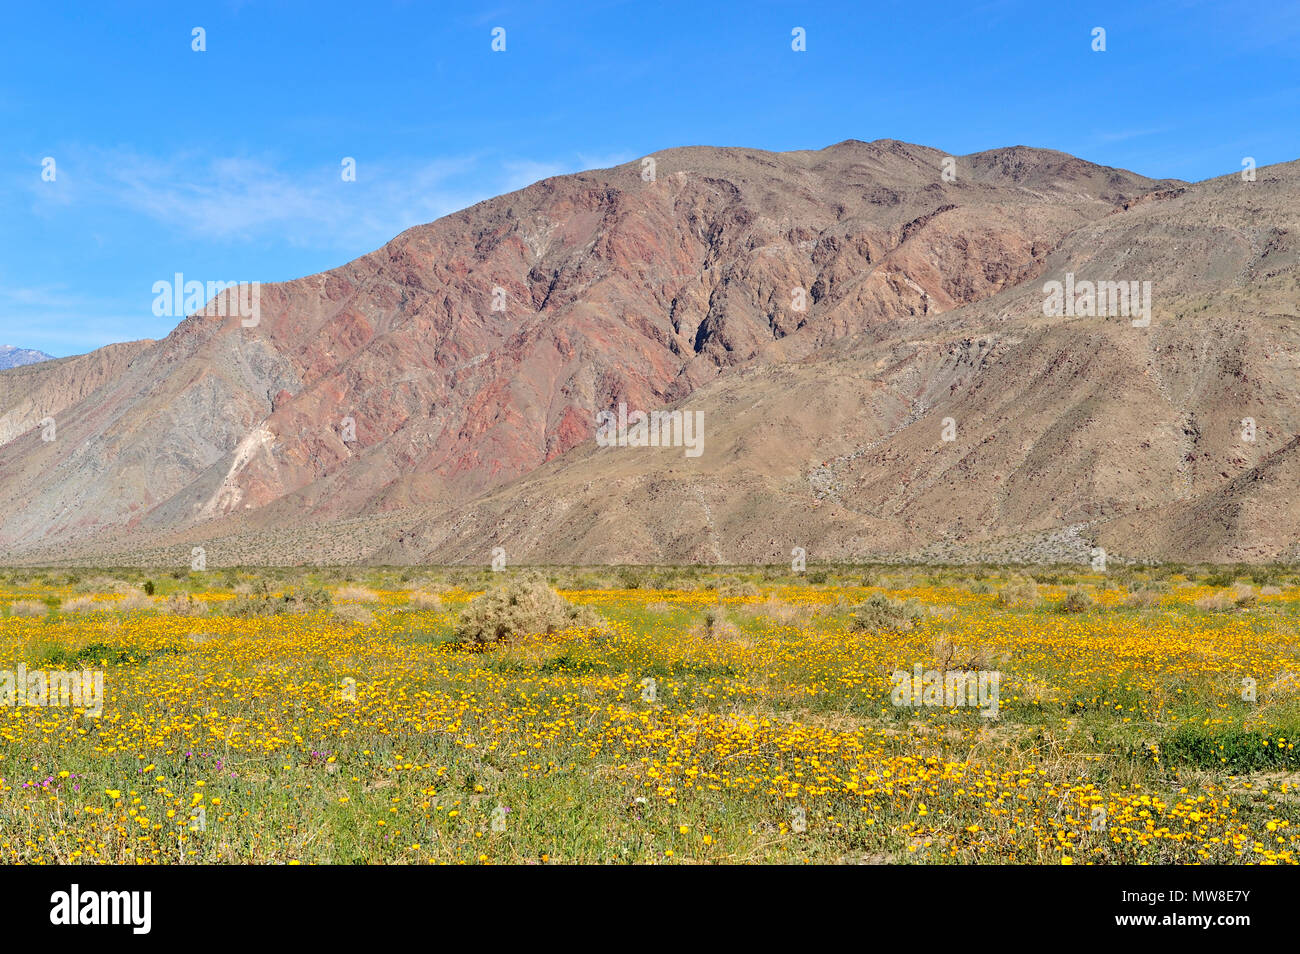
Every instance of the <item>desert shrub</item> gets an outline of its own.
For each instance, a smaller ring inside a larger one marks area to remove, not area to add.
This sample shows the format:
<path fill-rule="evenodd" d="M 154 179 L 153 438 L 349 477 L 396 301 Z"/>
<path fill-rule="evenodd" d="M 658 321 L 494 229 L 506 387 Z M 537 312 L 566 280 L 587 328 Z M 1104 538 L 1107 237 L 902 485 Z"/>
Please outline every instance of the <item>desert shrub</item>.
<path fill-rule="evenodd" d="M 443 612 L 445 608 L 439 595 L 423 590 L 418 590 L 411 593 L 408 598 L 409 605 L 417 609 L 439 612 Z"/>
<path fill-rule="evenodd" d="M 1232 601 L 1225 592 L 1217 592 L 1197 599 L 1193 604 L 1196 609 L 1207 612 L 1221 612 L 1230 609 L 1233 605 Z"/>
<path fill-rule="evenodd" d="M 823 584 L 827 582 L 829 575 L 827 571 L 819 569 L 807 572 L 807 579 L 809 583 L 817 585 Z"/>
<path fill-rule="evenodd" d="M 1277 569 L 1270 567 L 1253 567 L 1248 572 L 1248 576 L 1255 585 L 1262 587 L 1275 587 L 1281 582 L 1281 577 Z"/>
<path fill-rule="evenodd" d="M 347 622 L 355 623 L 365 626 L 373 625 L 375 618 L 374 614 L 366 607 L 357 603 L 348 603 L 333 606 L 332 612 L 335 617 Z"/>
<path fill-rule="evenodd" d="M 242 593 L 221 605 L 219 611 L 221 615 L 233 618 L 254 618 L 275 615 L 278 610 L 274 602 L 264 597 L 257 597 Z"/>
<path fill-rule="evenodd" d="M 1197 600 L 1194 605 L 1196 609 L 1209 612 L 1223 612 L 1233 610 L 1243 610 L 1252 606 L 1258 598 L 1250 585 L 1238 584 L 1231 589 L 1208 595 Z"/>
<path fill-rule="evenodd" d="M 1230 569 L 1212 571 L 1207 574 L 1202 581 L 1208 586 L 1218 588 L 1224 588 L 1232 585 L 1236 579 L 1236 572 Z"/>
<path fill-rule="evenodd" d="M 97 575 L 83 580 L 76 586 L 78 592 L 91 594 L 115 592 L 122 592 L 127 588 L 131 588 L 126 582 L 118 578 L 101 575 Z"/>
<path fill-rule="evenodd" d="M 232 600 L 226 602 L 219 610 L 222 615 L 238 618 L 257 618 L 291 613 L 298 614 L 328 606 L 333 602 L 329 592 L 321 586 L 307 586 L 296 591 L 289 589 L 278 595 L 271 594 L 265 581 L 260 581 L 252 587 L 253 593 L 241 593 Z"/>
<path fill-rule="evenodd" d="M 305 586 L 296 591 L 286 591 L 285 597 L 299 609 L 311 609 L 324 607 L 333 604 L 333 599 L 328 589 L 322 586 Z"/>
<path fill-rule="evenodd" d="M 817 608 L 804 605 L 793 604 L 783 600 L 772 594 L 762 603 L 754 604 L 747 608 L 748 612 L 754 616 L 761 617 L 782 625 L 803 624 L 808 622 L 817 612 Z"/>
<path fill-rule="evenodd" d="M 1138 585 L 1139 581 L 1138 575 L 1132 566 L 1122 565 L 1117 566 L 1112 563 L 1107 565 L 1106 578 L 1118 584 L 1130 589 Z"/>
<path fill-rule="evenodd" d="M 893 599 L 881 593 L 870 595 L 863 603 L 855 605 L 850 611 L 850 629 L 859 632 L 878 632 L 882 631 L 903 632 L 911 630 L 925 613 L 915 598 L 903 601 Z"/>
<path fill-rule="evenodd" d="M 660 572 L 652 575 L 649 579 L 647 588 L 658 590 L 672 589 L 677 588 L 680 584 L 680 580 L 676 575 L 669 572 Z"/>
<path fill-rule="evenodd" d="M 749 581 L 732 576 L 727 576 L 718 581 L 717 590 L 721 597 L 740 598 L 758 596 L 760 591 L 757 585 Z"/>
<path fill-rule="evenodd" d="M 1226 592 L 1220 591 L 1202 597 L 1194 601 L 1193 605 L 1195 609 L 1205 612 L 1222 612 L 1232 609 L 1233 602 Z"/>
<path fill-rule="evenodd" d="M 35 600 L 20 600 L 13 602 L 10 606 L 10 616 L 17 617 L 42 617 L 48 614 L 49 608 L 45 603 Z"/>
<path fill-rule="evenodd" d="M 163 607 L 163 611 L 170 615 L 189 617 L 197 617 L 207 615 L 208 611 L 207 603 L 194 599 L 191 594 L 175 593 L 168 598 Z"/>
<path fill-rule="evenodd" d="M 113 608 L 119 611 L 128 613 L 154 609 L 156 604 L 150 597 L 138 591 L 130 591 L 116 602 Z"/>
<path fill-rule="evenodd" d="M 636 589 L 641 587 L 643 578 L 645 571 L 639 568 L 628 566 L 618 568 L 617 577 L 621 587 L 627 589 Z"/>
<path fill-rule="evenodd" d="M 566 601 L 540 578 L 534 575 L 515 579 L 489 589 L 466 605 L 457 617 L 454 629 L 455 636 L 462 644 L 472 648 L 480 648 L 533 635 L 549 635 L 571 628 L 592 628 L 604 625 L 604 620 L 590 608 L 577 606 Z"/>
<path fill-rule="evenodd" d="M 1076 613 L 1085 612 L 1093 608 L 1095 602 L 1087 593 L 1080 589 L 1071 589 L 1056 606 L 1056 611 L 1060 613 Z"/>
<path fill-rule="evenodd" d="M 996 661 L 994 653 L 989 647 L 980 645 L 957 646 L 948 634 L 942 633 L 936 636 L 933 642 L 933 656 L 935 668 L 942 671 L 959 670 L 975 671 L 990 669 Z"/>
<path fill-rule="evenodd" d="M 59 611 L 64 614 L 88 613 L 107 610 L 111 607 L 106 604 L 97 602 L 91 595 L 82 595 L 65 600 L 59 607 Z"/>
<path fill-rule="evenodd" d="M 1037 585 L 1034 579 L 1024 579 L 1010 582 L 999 591 L 995 601 L 998 606 L 1005 607 L 1020 605 L 1036 606 L 1039 600 Z"/>
<path fill-rule="evenodd" d="M 155 583 L 151 580 L 147 580 L 142 584 L 142 588 L 147 596 L 153 596 L 155 592 Z"/>
<path fill-rule="evenodd" d="M 1143 588 L 1130 592 L 1125 598 L 1124 603 L 1126 607 L 1142 609 L 1151 607 L 1159 602 L 1160 594 L 1153 589 Z"/>
<path fill-rule="evenodd" d="M 265 578 L 259 578 L 254 580 L 238 582 L 233 588 L 233 592 L 238 596 L 249 596 L 259 598 L 269 597 L 273 589 L 270 584 Z"/>
<path fill-rule="evenodd" d="M 992 585 L 981 579 L 974 579 L 968 587 L 970 593 L 978 595 L 983 595 L 993 592 Z"/>

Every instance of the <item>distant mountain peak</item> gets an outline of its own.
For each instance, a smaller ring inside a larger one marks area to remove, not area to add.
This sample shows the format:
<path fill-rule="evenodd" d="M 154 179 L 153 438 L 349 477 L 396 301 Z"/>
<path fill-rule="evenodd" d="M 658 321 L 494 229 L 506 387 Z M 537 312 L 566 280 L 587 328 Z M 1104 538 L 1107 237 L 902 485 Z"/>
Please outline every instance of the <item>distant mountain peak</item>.
<path fill-rule="evenodd" d="M 38 350 L 21 348 L 13 345 L 0 345 L 0 369 L 6 369 L 50 360 L 54 357 Z"/>

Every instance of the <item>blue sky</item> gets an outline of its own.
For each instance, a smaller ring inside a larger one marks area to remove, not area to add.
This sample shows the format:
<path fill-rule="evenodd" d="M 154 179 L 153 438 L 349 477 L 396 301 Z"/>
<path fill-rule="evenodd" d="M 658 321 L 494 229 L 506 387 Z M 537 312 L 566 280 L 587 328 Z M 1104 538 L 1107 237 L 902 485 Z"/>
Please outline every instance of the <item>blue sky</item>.
<path fill-rule="evenodd" d="M 775 150 L 819 148 L 847 139 L 901 138 L 958 154 L 1016 144 L 1049 147 L 1149 175 L 1195 180 L 1237 171 L 1245 155 L 1263 165 L 1300 158 L 1300 5 L 1289 3 L 871 3 L 659 2 L 527 3 L 314 2 L 9 3 L 0 42 L 0 342 L 71 355 L 114 341 L 164 336 L 177 319 L 152 315 L 153 283 L 180 273 L 199 280 L 278 281 L 326 270 L 372 250 L 406 228 L 549 175 L 614 164 L 678 145 L 739 145 Z M 791 50 L 792 28 L 806 29 L 806 52 Z M 506 29 L 506 52 L 492 52 L 492 29 Z M 343 157 L 356 159 L 356 182 L 342 181 Z M 1096 26 L 1106 28 L 1106 52 L 1090 48 Z M 206 31 L 206 52 L 191 50 L 195 26 Z M 44 158 L 55 158 L 55 181 L 41 179 Z"/>

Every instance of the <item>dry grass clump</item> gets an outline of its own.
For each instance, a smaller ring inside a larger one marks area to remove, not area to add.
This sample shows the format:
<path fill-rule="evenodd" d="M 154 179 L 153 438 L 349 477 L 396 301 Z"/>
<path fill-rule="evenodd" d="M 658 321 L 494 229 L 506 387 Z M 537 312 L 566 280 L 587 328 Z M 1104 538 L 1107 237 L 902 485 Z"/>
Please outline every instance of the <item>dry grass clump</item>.
<path fill-rule="evenodd" d="M 994 602 L 1001 607 L 1009 607 L 1022 605 L 1032 607 L 1037 605 L 1039 601 L 1038 586 L 1032 578 L 1022 578 L 1011 582 L 999 591 Z"/>
<path fill-rule="evenodd" d="M 132 589 L 113 605 L 113 609 L 125 613 L 136 612 L 154 609 L 156 604 L 152 598 L 138 590 Z"/>
<path fill-rule="evenodd" d="M 110 605 L 96 601 L 90 594 L 71 598 L 62 602 L 59 608 L 60 613 L 67 614 L 102 612 L 111 609 Z"/>
<path fill-rule="evenodd" d="M 1256 602 L 1257 597 L 1252 587 L 1246 584 L 1235 584 L 1231 590 L 1226 590 L 1205 596 L 1195 601 L 1194 605 L 1196 609 L 1208 612 L 1224 612 L 1234 610 L 1243 610 L 1252 606 Z"/>
<path fill-rule="evenodd" d="M 374 603 L 380 600 L 379 594 L 367 587 L 355 585 L 350 585 L 338 588 L 334 593 L 335 599 L 353 603 Z"/>
<path fill-rule="evenodd" d="M 934 668 L 944 672 L 958 670 L 976 671 L 992 669 L 995 663 L 1005 663 L 1010 659 L 1008 654 L 998 654 L 989 647 L 981 645 L 958 646 L 946 632 L 935 635 L 933 643 Z"/>
<path fill-rule="evenodd" d="M 343 621 L 368 626 L 373 624 L 375 620 L 374 614 L 367 607 L 354 603 L 337 604 L 332 608 L 333 615 Z"/>
<path fill-rule="evenodd" d="M 1151 589 L 1138 589 L 1127 594 L 1124 600 L 1124 606 L 1131 608 L 1144 609 L 1156 605 L 1161 597 L 1160 593 Z"/>
<path fill-rule="evenodd" d="M 455 636 L 462 644 L 472 648 L 481 648 L 534 635 L 551 635 L 567 629 L 604 627 L 605 620 L 588 607 L 574 605 L 565 600 L 539 576 L 533 575 L 514 579 L 489 589 L 466 605 L 457 617 L 454 630 Z"/>
<path fill-rule="evenodd" d="M 1209 612 L 1221 612 L 1233 608 L 1233 601 L 1226 592 L 1218 592 L 1197 599 L 1194 603 L 1194 607 L 1199 610 Z"/>
<path fill-rule="evenodd" d="M 410 593 L 408 597 L 408 604 L 417 609 L 441 612 L 445 610 L 444 603 L 438 594 L 422 590 L 417 590 Z"/>
<path fill-rule="evenodd" d="M 754 604 L 746 608 L 747 612 L 756 617 L 762 617 L 781 625 L 802 625 L 807 623 L 821 611 L 821 607 L 814 607 L 789 603 L 772 594 L 762 603 Z"/>
<path fill-rule="evenodd" d="M 1300 673 L 1285 671 L 1274 678 L 1267 688 L 1268 693 L 1300 693 Z"/>
<path fill-rule="evenodd" d="M 850 629 L 857 632 L 905 632 L 910 630 L 924 617 L 924 611 L 916 599 L 895 600 L 882 593 L 876 593 L 868 597 L 866 601 L 853 607 L 850 612 Z"/>
<path fill-rule="evenodd" d="M 202 601 L 194 599 L 191 594 L 178 592 L 169 596 L 162 608 L 163 612 L 169 615 L 188 617 L 197 617 L 206 616 L 208 612 L 208 605 Z"/>
<path fill-rule="evenodd" d="M 20 600 L 13 602 L 10 606 L 10 615 L 14 617 L 42 617 L 48 615 L 50 609 L 45 603 L 34 600 Z"/>

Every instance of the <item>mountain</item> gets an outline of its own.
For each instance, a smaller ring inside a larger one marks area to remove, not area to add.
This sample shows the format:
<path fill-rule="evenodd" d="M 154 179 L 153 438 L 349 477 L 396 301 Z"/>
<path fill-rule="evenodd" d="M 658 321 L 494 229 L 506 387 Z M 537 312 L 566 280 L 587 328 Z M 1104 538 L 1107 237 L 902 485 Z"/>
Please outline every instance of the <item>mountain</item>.
<path fill-rule="evenodd" d="M 11 345 L 0 345 L 0 369 L 7 369 L 49 360 L 52 356 L 37 350 L 19 348 Z"/>
<path fill-rule="evenodd" d="M 258 323 L 192 314 L 161 342 L 136 342 L 41 366 L 49 371 L 16 384 L 21 369 L 0 373 L 0 561 L 181 562 L 200 544 L 211 562 L 486 562 L 495 545 L 520 562 L 784 562 L 798 545 L 813 559 L 1082 560 L 1097 545 L 1121 558 L 1292 559 L 1298 397 L 1296 303 L 1300 166 L 1292 163 L 1196 184 L 1154 179 L 1023 146 L 961 156 L 886 139 L 791 153 L 700 146 L 662 151 L 647 161 L 547 180 L 405 232 L 377 251 L 324 274 L 262 288 Z M 700 414 L 704 440 L 698 457 L 679 447 L 599 446 L 596 414 L 619 407 Z M 1150 325 L 1134 327 L 1129 314 L 1044 313 L 1051 281 L 1072 289 L 1091 281 L 1149 283 Z M 56 420 L 56 439 L 43 441 L 39 420 Z"/>

